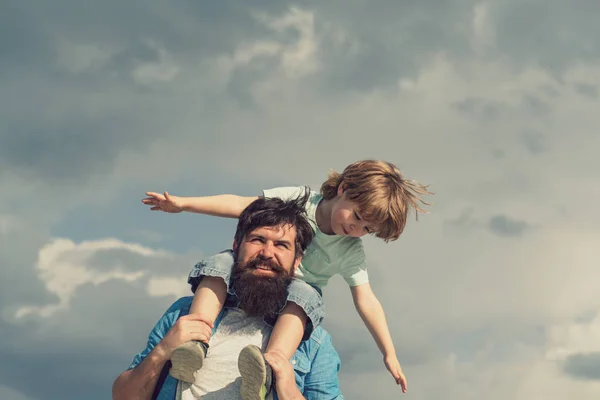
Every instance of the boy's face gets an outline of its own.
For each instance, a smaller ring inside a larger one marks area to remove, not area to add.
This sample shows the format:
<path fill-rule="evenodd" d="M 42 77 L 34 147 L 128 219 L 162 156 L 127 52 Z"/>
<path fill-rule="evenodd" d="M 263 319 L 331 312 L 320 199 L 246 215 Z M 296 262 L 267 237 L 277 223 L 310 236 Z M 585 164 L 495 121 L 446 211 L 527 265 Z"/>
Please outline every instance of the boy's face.
<path fill-rule="evenodd" d="M 375 227 L 367 221 L 362 219 L 358 206 L 356 203 L 347 199 L 343 192 L 342 184 L 338 189 L 338 193 L 337 200 L 333 207 L 331 217 L 331 225 L 333 232 L 337 235 L 356 237 L 360 237 L 365 235 L 374 231 Z"/>

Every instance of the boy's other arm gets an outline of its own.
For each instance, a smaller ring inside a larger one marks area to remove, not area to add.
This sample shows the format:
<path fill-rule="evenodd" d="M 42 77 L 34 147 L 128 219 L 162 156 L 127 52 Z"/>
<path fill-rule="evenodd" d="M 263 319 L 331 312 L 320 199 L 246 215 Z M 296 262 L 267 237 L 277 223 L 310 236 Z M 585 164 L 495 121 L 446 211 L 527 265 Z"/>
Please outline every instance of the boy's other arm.
<path fill-rule="evenodd" d="M 182 197 L 170 195 L 167 191 L 162 194 L 154 192 L 146 192 L 148 197 L 142 200 L 143 203 L 151 206 L 151 211 L 160 211 L 174 213 L 185 211 L 221 217 L 234 218 L 238 218 L 244 209 L 258 197 L 247 197 L 229 194 L 225 194 L 213 196 L 193 197 Z"/>
<path fill-rule="evenodd" d="M 384 358 L 385 365 L 393 376 L 398 384 L 402 385 L 403 391 L 406 391 L 406 380 L 397 359 L 396 352 L 387 323 L 383 307 L 373 292 L 369 283 L 351 287 L 351 291 L 355 307 L 375 341 Z"/>

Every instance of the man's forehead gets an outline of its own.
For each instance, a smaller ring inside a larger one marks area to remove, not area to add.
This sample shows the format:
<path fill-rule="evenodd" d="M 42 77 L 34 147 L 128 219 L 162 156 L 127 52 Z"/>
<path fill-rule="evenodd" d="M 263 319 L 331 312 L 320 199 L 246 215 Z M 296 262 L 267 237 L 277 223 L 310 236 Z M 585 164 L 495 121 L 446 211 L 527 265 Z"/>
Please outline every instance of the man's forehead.
<path fill-rule="evenodd" d="M 285 239 L 294 241 L 296 234 L 296 229 L 294 225 L 290 224 L 284 224 L 286 225 L 269 226 L 265 226 L 257 228 L 249 233 L 252 235 L 266 235 L 274 239 L 283 240 Z"/>

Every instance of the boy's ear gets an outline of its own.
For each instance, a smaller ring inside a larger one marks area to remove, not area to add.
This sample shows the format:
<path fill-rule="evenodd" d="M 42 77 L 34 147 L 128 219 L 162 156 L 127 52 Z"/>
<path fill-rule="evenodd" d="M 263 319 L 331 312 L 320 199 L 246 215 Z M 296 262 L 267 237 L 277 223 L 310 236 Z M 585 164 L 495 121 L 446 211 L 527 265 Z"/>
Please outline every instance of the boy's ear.
<path fill-rule="evenodd" d="M 337 195 L 341 197 L 342 196 L 345 189 L 345 186 L 343 182 L 340 182 L 339 186 L 338 184 Z"/>

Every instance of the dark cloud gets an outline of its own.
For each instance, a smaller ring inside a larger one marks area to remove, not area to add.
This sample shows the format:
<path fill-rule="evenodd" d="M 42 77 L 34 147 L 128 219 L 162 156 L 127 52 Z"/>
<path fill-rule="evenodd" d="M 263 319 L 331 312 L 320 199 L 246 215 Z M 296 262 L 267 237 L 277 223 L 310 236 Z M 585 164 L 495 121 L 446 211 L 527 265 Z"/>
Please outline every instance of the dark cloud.
<path fill-rule="evenodd" d="M 457 217 L 448 219 L 443 223 L 446 227 L 463 229 L 466 230 L 472 228 L 477 225 L 477 221 L 473 218 L 474 208 L 472 207 L 466 207 Z"/>
<path fill-rule="evenodd" d="M 579 84 L 577 85 L 576 86 L 576 90 L 581 94 L 589 98 L 596 99 L 597 99 L 599 95 L 599 91 L 598 87 L 590 84 Z"/>
<path fill-rule="evenodd" d="M 579 353 L 571 355 L 565 360 L 563 367 L 565 373 L 577 379 L 600 381 L 600 352 L 593 352 L 591 353 Z"/>
<path fill-rule="evenodd" d="M 519 67 L 538 65 L 557 75 L 561 74 L 566 68 L 578 62 L 594 61 L 600 59 L 600 42 L 596 39 L 600 34 L 600 29 L 596 17 L 600 11 L 600 3 L 592 0 L 577 0 L 571 3 L 558 1 L 544 2 L 533 0 L 491 1 L 489 13 L 490 22 L 496 34 L 497 53 L 509 56 L 508 60 Z"/>
<path fill-rule="evenodd" d="M 0 279 L 0 301 L 4 313 L 12 313 L 14 305 L 19 303 L 32 304 L 42 304 L 57 301 L 56 297 L 47 291 L 44 284 L 38 276 L 36 269 L 38 251 L 46 242 L 48 238 L 44 232 L 22 223 L 20 228 L 11 230 L 8 235 L 0 236 L 0 271 L 2 271 L 2 279 Z"/>
<path fill-rule="evenodd" d="M 111 385 L 116 376 L 126 369 L 135 354 L 143 349 L 150 330 L 175 298 L 149 297 L 145 294 L 144 282 L 127 283 L 119 281 L 112 281 L 101 285 L 85 285 L 80 287 L 70 309 L 59 313 L 50 318 L 28 318 L 15 324 L 3 324 L 0 328 L 3 339 L 0 349 L 0 355 L 3 361 L 0 365 L 0 385 L 7 385 L 31 397 L 43 399 L 103 399 L 110 398 Z"/>
<path fill-rule="evenodd" d="M 521 134 L 521 139 L 523 143 L 529 152 L 535 155 L 536 154 L 544 153 L 549 151 L 549 141 L 548 137 L 544 134 L 540 132 L 534 131 L 528 131 Z"/>
<path fill-rule="evenodd" d="M 231 53 L 240 42 L 266 36 L 271 31 L 253 17 L 253 12 L 266 11 L 278 14 L 287 8 L 285 2 L 261 2 L 251 6 L 244 2 L 191 3 L 183 2 L 166 5 L 157 1 L 144 2 L 132 1 L 126 3 L 111 1 L 84 6 L 78 2 L 70 0 L 55 1 L 50 8 L 42 2 L 27 3 L 8 0 L 1 17 L 0 60 L 3 72 L 0 82 L 0 117 L 4 123 L 0 129 L 0 169 L 10 168 L 22 178 L 70 184 L 83 182 L 93 176 L 108 175 L 118 155 L 127 150 L 140 150 L 176 126 L 181 113 L 176 104 L 186 107 L 187 98 L 168 90 L 170 86 L 147 87 L 134 80 L 133 70 L 143 63 L 162 61 L 160 47 L 166 50 L 175 64 L 181 66 L 183 75 L 204 59 L 215 54 Z M 243 82 L 257 77 L 242 74 L 232 85 L 234 95 L 244 94 Z M 102 60 L 94 63 L 95 51 Z"/>
<path fill-rule="evenodd" d="M 494 149 L 492 149 L 491 152 L 492 156 L 496 159 L 501 159 L 505 158 L 506 154 L 505 150 L 496 148 Z"/>
<path fill-rule="evenodd" d="M 364 91 L 394 87 L 400 77 L 414 77 L 419 71 L 422 64 L 430 60 L 432 56 L 442 51 L 452 57 L 460 57 L 470 53 L 468 30 L 456 29 L 457 26 L 470 24 L 472 2 L 464 0 L 456 0 L 443 2 L 429 1 L 407 1 L 401 2 L 385 1 L 372 3 L 335 1 L 323 3 L 319 1 L 317 7 L 317 32 L 327 32 L 331 25 L 338 26 L 344 30 L 353 44 L 341 43 L 333 37 L 324 39 L 319 57 L 324 61 L 325 70 L 320 78 L 320 87 L 328 92 Z"/>
<path fill-rule="evenodd" d="M 488 227 L 492 233 L 496 235 L 506 237 L 510 237 L 521 236 L 529 226 L 526 221 L 513 219 L 507 216 L 503 215 L 496 215 L 490 219 L 488 223 Z"/>
<path fill-rule="evenodd" d="M 498 102 L 482 98 L 473 97 L 469 97 L 454 104 L 457 110 L 467 115 L 484 119 L 490 119 L 500 117 L 506 110 L 506 106 Z"/>

